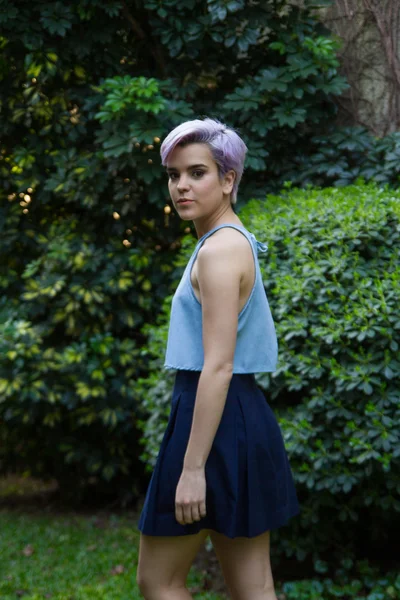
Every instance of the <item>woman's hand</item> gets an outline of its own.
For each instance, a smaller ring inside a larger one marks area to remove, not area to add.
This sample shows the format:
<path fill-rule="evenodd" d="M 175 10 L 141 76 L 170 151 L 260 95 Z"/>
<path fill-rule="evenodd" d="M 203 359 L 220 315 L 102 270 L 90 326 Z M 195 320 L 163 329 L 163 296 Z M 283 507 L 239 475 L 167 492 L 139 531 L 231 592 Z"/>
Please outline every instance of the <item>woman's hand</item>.
<path fill-rule="evenodd" d="M 175 512 L 176 520 L 183 525 L 189 524 L 199 520 L 206 516 L 206 485 L 205 472 L 204 468 L 188 469 L 184 468 L 182 472 L 177 486 L 175 498 Z"/>

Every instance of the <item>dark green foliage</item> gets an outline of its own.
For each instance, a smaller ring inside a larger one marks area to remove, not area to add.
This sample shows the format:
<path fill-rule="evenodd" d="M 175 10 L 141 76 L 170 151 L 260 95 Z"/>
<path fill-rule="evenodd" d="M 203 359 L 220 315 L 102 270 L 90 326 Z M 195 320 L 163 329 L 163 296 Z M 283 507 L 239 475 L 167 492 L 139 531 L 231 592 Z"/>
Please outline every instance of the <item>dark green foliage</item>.
<path fill-rule="evenodd" d="M 141 468 L 137 458 L 138 450 L 135 417 L 141 414 L 138 399 L 134 392 L 134 383 L 138 368 L 130 360 L 135 351 L 135 342 L 126 338 L 115 338 L 110 333 L 82 334 L 80 341 L 58 344 L 55 339 L 51 348 L 43 333 L 46 327 L 36 326 L 17 314 L 2 323 L 2 335 L 0 339 L 1 364 L 0 375 L 0 417 L 4 428 L 0 458 L 0 467 L 20 470 L 25 469 L 44 478 L 50 477 L 58 480 L 64 500 L 79 503 L 82 499 L 88 484 L 96 485 L 97 491 L 115 497 L 115 489 L 108 484 L 112 479 L 121 499 L 128 500 L 138 492 Z"/>
<path fill-rule="evenodd" d="M 303 139 L 324 114 L 334 118 L 335 110 L 331 97 L 345 86 L 337 74 L 336 41 L 329 39 L 308 8 L 301 10 L 287 2 L 260 3 L 193 0 L 142 3 L 96 0 L 67 3 L 0 0 L 0 255 L 0 345 L 0 414 L 2 431 L 1 467 L 29 468 L 33 474 L 55 476 L 63 486 L 70 484 L 74 498 L 89 479 L 113 491 L 134 489 L 139 478 L 135 426 L 141 418 L 141 391 L 136 382 L 149 373 L 144 323 L 152 323 L 171 287 L 172 259 L 183 227 L 175 213 L 165 222 L 163 210 L 168 197 L 166 179 L 160 164 L 159 144 L 168 131 L 183 120 L 205 114 L 219 117 L 240 129 L 249 146 L 247 179 L 243 181 L 242 198 L 269 185 L 271 174 L 266 160 L 278 163 L 296 140 Z"/>
<path fill-rule="evenodd" d="M 139 330 L 151 317 L 153 303 L 161 302 L 163 293 L 162 277 L 169 265 L 150 271 L 156 251 L 149 248 L 146 253 L 136 248 L 128 252 L 114 236 L 110 238 L 87 222 L 85 229 L 77 218 L 67 217 L 64 211 L 49 223 L 43 218 L 41 223 L 44 233 L 36 233 L 28 222 L 19 231 L 15 225 L 19 220 L 18 205 L 9 204 L 7 230 L 3 234 L 3 247 L 9 248 L 8 269 L 4 267 L 1 283 L 4 290 L 0 304 L 0 415 L 5 437 L 0 452 L 1 468 L 30 469 L 34 475 L 56 477 L 63 488 L 69 483 L 72 497 L 76 502 L 89 479 L 108 492 L 129 498 L 137 489 L 143 467 L 138 462 L 136 419 L 140 417 L 140 398 L 135 393 L 135 381 L 148 367 L 139 357 L 145 339 Z M 24 237 L 27 256 L 18 253 L 20 236 Z M 154 287 L 153 299 L 148 293 Z"/>
<path fill-rule="evenodd" d="M 139 8 L 133 3 L 95 1 L 75 3 L 67 6 L 61 2 L 35 3 L 19 0 L 11 7 L 3 0 L 4 10 L 0 18 L 2 50 L 0 68 L 2 112 L 0 118 L 3 160 L 0 176 L 3 193 L 20 193 L 31 187 L 35 190 L 29 218 L 45 204 L 73 203 L 74 208 L 96 208 L 97 213 L 110 216 L 110 203 L 126 218 L 154 214 L 154 206 L 166 201 L 156 138 L 162 138 L 173 126 L 186 119 L 205 114 L 221 118 L 239 129 L 249 146 L 248 171 L 242 186 L 243 197 L 269 188 L 271 176 L 276 180 L 292 153 L 294 144 L 306 144 L 314 127 L 323 120 L 335 118 L 335 105 L 330 98 L 344 90 L 345 82 L 337 75 L 336 41 L 327 37 L 309 8 L 301 9 L 284 0 L 267 3 L 171 0 L 162 4 L 149 0 Z"/>
<path fill-rule="evenodd" d="M 260 240 L 269 243 L 269 252 L 260 258 L 264 282 L 277 330 L 279 353 L 278 369 L 272 374 L 257 374 L 258 383 L 266 390 L 268 401 L 279 418 L 298 488 L 302 507 L 301 518 L 294 519 L 286 539 L 279 538 L 280 550 L 301 560 L 313 558 L 315 565 L 336 564 L 342 557 L 365 552 L 364 544 L 377 558 L 385 549 L 389 539 L 400 526 L 400 395 L 398 383 L 400 375 L 399 345 L 400 341 L 400 192 L 360 184 L 344 188 L 310 189 L 305 191 L 288 188 L 282 196 L 268 196 L 265 202 L 251 201 L 238 215 L 246 226 Z M 145 447 L 143 458 L 154 464 L 168 409 L 168 386 L 164 375 L 161 383 L 153 376 L 142 384 L 148 388 L 144 398 L 149 418 L 141 422 Z M 170 302 L 166 300 L 160 321 L 149 329 L 150 350 L 154 358 L 151 364 L 155 372 L 162 371 Z M 195 243 L 190 240 L 179 258 L 176 285 Z"/>
<path fill-rule="evenodd" d="M 365 128 L 355 127 L 349 127 L 336 130 L 332 129 L 323 135 L 314 136 L 310 140 L 306 151 L 293 155 L 283 170 L 282 176 L 271 184 L 271 188 L 279 191 L 286 180 L 297 186 L 303 186 L 307 184 L 345 186 L 361 178 L 367 181 L 372 180 L 382 184 L 388 184 L 397 188 L 400 182 L 400 132 L 395 132 L 381 139 L 373 137 Z"/>

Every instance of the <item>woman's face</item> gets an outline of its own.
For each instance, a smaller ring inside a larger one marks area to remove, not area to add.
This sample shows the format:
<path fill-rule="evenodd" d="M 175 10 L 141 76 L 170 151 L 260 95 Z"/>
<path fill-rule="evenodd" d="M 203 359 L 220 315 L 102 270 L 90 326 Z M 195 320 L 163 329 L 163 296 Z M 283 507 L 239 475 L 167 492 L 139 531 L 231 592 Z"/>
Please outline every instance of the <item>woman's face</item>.
<path fill-rule="evenodd" d="M 230 195 L 234 182 L 235 174 L 234 170 L 228 171 L 222 179 L 219 178 L 218 168 L 207 145 L 203 143 L 192 143 L 182 147 L 177 146 L 170 154 L 167 162 L 166 169 L 169 176 L 168 187 L 172 202 L 180 217 L 184 220 L 201 220 L 205 217 L 217 214 L 227 204 L 230 208 Z M 191 202 L 183 203 L 179 202 L 184 197 Z"/>

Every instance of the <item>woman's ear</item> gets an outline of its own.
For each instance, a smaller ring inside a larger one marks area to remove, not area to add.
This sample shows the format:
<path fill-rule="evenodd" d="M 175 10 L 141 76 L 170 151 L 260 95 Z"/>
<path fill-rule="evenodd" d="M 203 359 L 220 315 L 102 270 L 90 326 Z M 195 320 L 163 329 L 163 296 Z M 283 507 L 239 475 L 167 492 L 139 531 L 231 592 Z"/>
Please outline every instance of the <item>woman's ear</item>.
<path fill-rule="evenodd" d="M 223 182 L 223 192 L 226 194 L 230 194 L 232 191 L 233 187 L 236 177 L 236 173 L 234 170 L 230 170 L 224 175 Z"/>

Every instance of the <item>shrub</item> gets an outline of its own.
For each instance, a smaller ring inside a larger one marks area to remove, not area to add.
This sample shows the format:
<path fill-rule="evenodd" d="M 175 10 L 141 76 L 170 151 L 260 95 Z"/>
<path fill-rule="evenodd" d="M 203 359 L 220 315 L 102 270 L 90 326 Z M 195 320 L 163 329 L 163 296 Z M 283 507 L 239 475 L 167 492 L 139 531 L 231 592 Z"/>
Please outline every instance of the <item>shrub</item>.
<path fill-rule="evenodd" d="M 33 324 L 20 314 L 13 314 L 1 323 L 0 350 L 0 427 L 1 433 L 0 472 L 29 470 L 30 473 L 43 479 L 57 479 L 61 501 L 77 504 L 83 501 L 99 500 L 99 495 L 126 503 L 138 495 L 142 481 L 143 466 L 138 460 L 138 433 L 135 422 L 140 415 L 140 403 L 134 391 L 134 381 L 138 371 L 131 361 L 136 347 L 133 340 L 116 338 L 110 333 L 82 334 L 79 341 L 51 347 L 46 344 L 43 328 Z"/>
<path fill-rule="evenodd" d="M 400 183 L 400 132 L 395 132 L 382 138 L 376 138 L 363 127 L 347 127 L 338 129 L 333 127 L 328 131 L 322 134 L 312 136 L 308 142 L 306 147 L 297 149 L 282 168 L 280 176 L 271 181 L 271 190 L 276 190 L 281 188 L 285 181 L 289 181 L 295 186 L 306 186 L 312 184 L 318 186 L 346 186 L 362 178 L 366 181 L 373 181 L 380 184 L 389 184 L 397 189 Z"/>
<path fill-rule="evenodd" d="M 370 566 L 367 561 L 359 561 L 354 565 L 355 576 L 348 575 L 348 568 L 339 568 L 333 577 L 326 577 L 318 579 L 308 579 L 286 582 L 281 586 L 286 600 L 334 600 L 338 598 L 345 600 L 395 600 L 400 597 L 400 575 L 395 571 L 382 574 L 379 570 Z"/>

